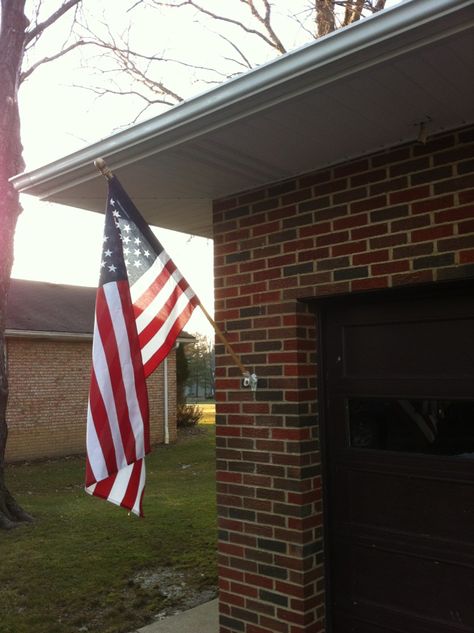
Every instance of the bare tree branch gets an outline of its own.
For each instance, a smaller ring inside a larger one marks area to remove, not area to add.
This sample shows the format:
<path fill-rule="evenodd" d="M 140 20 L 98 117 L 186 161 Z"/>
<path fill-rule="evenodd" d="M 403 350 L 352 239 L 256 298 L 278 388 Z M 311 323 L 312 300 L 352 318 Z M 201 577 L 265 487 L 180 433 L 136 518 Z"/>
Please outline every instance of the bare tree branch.
<path fill-rule="evenodd" d="M 121 61 L 124 68 L 128 71 L 129 75 L 146 87 L 153 93 L 158 94 L 167 95 L 177 102 L 183 101 L 183 97 L 175 92 L 161 81 L 150 79 L 146 71 L 142 71 L 131 58 L 131 55 L 129 51 L 124 51 L 116 48 L 114 52 Z"/>
<path fill-rule="evenodd" d="M 143 0 L 137 0 L 137 2 L 127 9 L 127 12 L 131 12 L 134 9 L 141 4 L 143 4 Z"/>
<path fill-rule="evenodd" d="M 177 103 L 164 99 L 157 98 L 155 99 L 151 99 L 137 90 L 125 90 L 118 88 L 114 89 L 110 87 L 101 88 L 103 87 L 80 86 L 76 84 L 75 87 L 84 89 L 94 93 L 100 97 L 110 94 L 125 96 L 136 96 L 147 102 L 148 105 L 161 104 L 169 106 L 173 106 Z"/>
<path fill-rule="evenodd" d="M 251 69 L 252 65 L 241 49 L 231 40 L 222 34 L 216 33 L 216 35 L 225 41 L 236 51 L 239 56 L 243 61 L 239 62 L 238 60 L 234 60 L 229 58 L 224 58 L 244 67 L 247 70 Z"/>
<path fill-rule="evenodd" d="M 138 91 L 144 99 L 149 99 L 152 105 L 158 102 L 168 105 L 172 105 L 182 101 L 183 97 L 164 82 L 156 79 L 154 69 L 156 65 L 175 64 L 181 67 L 199 73 L 199 82 L 209 85 L 216 85 L 229 77 L 229 73 L 224 73 L 213 67 L 191 63 L 163 55 L 141 53 L 131 48 L 129 43 L 130 35 L 129 30 L 118 37 L 112 33 L 108 24 L 102 24 L 107 34 L 101 38 L 95 38 L 93 33 L 86 27 L 82 27 L 88 33 L 90 38 L 97 47 L 105 52 L 105 56 L 113 62 L 116 68 L 102 70 L 102 74 L 121 73 L 122 76 L 128 76 L 128 80 L 139 86 Z M 116 95 L 121 91 L 118 85 L 117 89 L 111 92 Z M 164 101 L 157 101 L 157 95 L 162 95 Z M 146 97 L 143 91 L 150 91 L 150 96 Z M 251 67 L 250 63 L 245 66 L 246 70 Z M 204 73 L 212 75 L 207 79 Z M 102 54 L 102 63 L 105 58 Z M 129 93 L 126 87 L 125 92 Z"/>
<path fill-rule="evenodd" d="M 183 97 L 170 87 L 168 83 L 155 76 L 161 65 L 174 64 L 195 72 L 199 83 L 209 85 L 219 83 L 223 78 L 228 79 L 250 69 L 255 65 L 237 36 L 233 37 L 208 27 L 210 20 L 228 23 L 253 36 L 258 36 L 267 46 L 280 53 L 286 52 L 286 47 L 274 28 L 273 3 L 269 0 L 232 0 L 235 7 L 238 3 L 249 11 L 249 22 L 222 14 L 209 9 L 204 0 L 136 0 L 128 10 L 136 9 L 140 6 L 169 10 L 189 7 L 203 17 L 202 25 L 232 48 L 236 55 L 222 56 L 221 60 L 235 65 L 234 71 L 221 72 L 216 66 L 211 67 L 204 64 L 197 64 L 174 57 L 168 57 L 165 52 L 148 54 L 135 49 L 130 45 L 131 35 L 130 29 L 120 35 L 111 32 L 109 24 L 102 23 L 106 33 L 105 37 L 97 37 L 88 29 L 84 27 L 88 35 L 105 54 L 114 67 L 104 70 L 102 74 L 125 73 L 124 77 L 128 77 L 128 86 L 120 80 L 127 94 L 131 84 L 141 94 L 141 98 L 155 104 L 159 95 L 159 103 L 166 105 L 182 101 Z M 339 25 L 349 24 L 361 17 L 363 13 L 372 13 L 377 8 L 385 4 L 385 0 L 308 0 L 308 5 L 304 12 L 304 20 L 294 16 L 288 16 L 297 22 L 306 33 L 312 37 L 332 32 Z M 310 31 L 306 25 L 313 17 L 317 32 Z M 119 93 L 121 88 L 117 85 L 112 94 Z M 195 82 L 192 77 L 188 83 Z"/>
<path fill-rule="evenodd" d="M 136 123 L 146 110 L 155 105 L 164 105 L 170 107 L 176 105 L 176 102 L 160 98 L 151 99 L 137 90 L 124 90 L 119 87 L 115 88 L 107 87 L 105 88 L 101 87 L 83 86 L 85 85 L 74 84 L 74 87 L 84 89 L 97 95 L 97 98 L 101 98 L 111 94 L 119 96 L 133 96 L 145 101 L 146 105 L 126 124 L 127 128 L 131 124 Z"/>
<path fill-rule="evenodd" d="M 314 38 L 315 34 L 314 29 L 311 29 L 306 26 L 305 22 L 305 18 L 300 18 L 299 15 L 303 15 L 306 14 L 310 16 L 314 13 L 315 10 L 314 7 L 309 7 L 298 14 L 294 14 L 292 17 L 297 23 L 304 32 L 307 33 L 310 38 Z M 306 20 L 308 20 L 308 17 L 306 17 Z"/>
<path fill-rule="evenodd" d="M 214 68 L 190 63 L 181 60 L 163 56 L 151 55 L 143 54 L 125 47 L 121 47 L 117 45 L 108 43 L 102 40 L 97 40 L 93 42 L 89 42 L 99 47 L 121 55 L 129 55 L 145 61 L 152 62 L 172 63 L 195 70 L 200 70 L 215 73 L 223 77 L 227 76 Z"/>
<path fill-rule="evenodd" d="M 40 13 L 42 5 L 42 1 L 40 0 L 36 3 L 35 7 L 35 13 L 34 17 L 29 24 L 34 23 L 34 24 L 38 23 Z"/>
<path fill-rule="evenodd" d="M 252 14 L 256 17 L 259 22 L 263 24 L 269 35 L 271 40 L 275 46 L 281 53 L 285 53 L 286 49 L 276 34 L 272 27 L 271 20 L 271 6 L 268 0 L 263 0 L 265 8 L 265 15 L 261 16 L 255 6 L 254 0 L 240 0 L 245 4 L 250 7 Z"/>
<path fill-rule="evenodd" d="M 274 41 L 258 30 L 247 27 L 246 25 L 238 20 L 233 19 L 213 12 L 197 4 L 192 0 L 183 0 L 180 2 L 174 3 L 165 2 L 158 0 L 154 0 L 154 5 L 163 7 L 174 8 L 180 8 L 186 6 L 190 6 L 194 8 L 199 12 L 210 17 L 215 20 L 221 21 L 232 24 L 236 26 L 247 33 L 258 37 L 268 44 L 268 45 L 282 53 L 286 52 L 286 50 L 281 48 L 278 41 Z"/>
<path fill-rule="evenodd" d="M 63 56 L 72 50 L 78 47 L 86 45 L 96 45 L 96 43 L 92 41 L 82 40 L 78 40 L 72 44 L 67 47 L 62 49 L 55 54 L 50 56 L 45 57 L 39 60 L 30 66 L 27 70 L 23 71 L 20 75 L 19 82 L 20 84 L 24 81 L 40 66 L 47 63 L 54 61 Z"/>
<path fill-rule="evenodd" d="M 68 11 L 73 7 L 79 4 L 82 0 L 67 0 L 61 7 L 52 14 L 45 20 L 34 27 L 31 31 L 27 31 L 25 35 L 25 44 L 29 44 L 33 40 L 41 35 L 47 28 L 53 24 Z"/>
<path fill-rule="evenodd" d="M 129 30 L 120 36 L 120 43 L 111 31 L 108 24 L 102 23 L 107 32 L 108 41 L 99 38 L 95 38 L 93 33 L 87 27 L 83 27 L 89 34 L 91 39 L 97 47 L 106 51 L 106 55 L 118 65 L 117 72 L 125 72 L 131 80 L 143 86 L 153 94 L 166 95 L 174 100 L 170 103 L 174 103 L 184 100 L 181 96 L 160 81 L 152 79 L 149 71 L 151 63 L 168 60 L 153 56 L 137 53 L 131 50 L 128 42 L 129 38 Z M 148 62 L 144 68 L 140 68 L 138 64 L 139 60 Z"/>

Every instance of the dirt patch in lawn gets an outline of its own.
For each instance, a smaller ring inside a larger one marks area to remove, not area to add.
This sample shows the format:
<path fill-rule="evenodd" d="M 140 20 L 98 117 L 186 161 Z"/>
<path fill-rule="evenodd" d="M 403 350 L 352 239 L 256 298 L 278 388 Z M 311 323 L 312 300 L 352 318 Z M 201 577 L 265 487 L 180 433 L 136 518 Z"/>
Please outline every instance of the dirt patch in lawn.
<path fill-rule="evenodd" d="M 203 426 L 195 425 L 197 426 L 185 427 L 179 427 L 178 430 L 177 437 L 178 441 L 182 441 L 188 439 L 188 438 L 199 437 L 207 433 L 207 429 Z"/>
<path fill-rule="evenodd" d="M 143 571 L 136 574 L 133 578 L 133 583 L 138 586 L 143 590 L 159 592 L 165 601 L 165 606 L 154 616 L 156 620 L 160 620 L 172 615 L 175 615 L 189 609 L 214 599 L 217 595 L 217 590 L 208 588 L 204 589 L 195 588 L 190 585 L 186 572 L 167 567 L 159 567 L 152 570 Z"/>

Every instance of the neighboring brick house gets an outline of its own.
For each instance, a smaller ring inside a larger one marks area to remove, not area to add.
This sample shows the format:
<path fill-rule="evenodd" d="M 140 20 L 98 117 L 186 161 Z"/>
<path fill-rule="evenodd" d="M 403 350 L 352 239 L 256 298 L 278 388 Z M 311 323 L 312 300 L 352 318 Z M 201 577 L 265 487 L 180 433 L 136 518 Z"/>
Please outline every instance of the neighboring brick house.
<path fill-rule="evenodd" d="M 239 369 L 221 344 L 216 346 L 218 548 L 219 552 L 220 633 L 467 633 L 474 630 L 472 601 L 474 456 L 474 127 L 472 3 L 461 0 L 413 0 L 319 40 L 159 116 L 53 164 L 14 179 L 18 188 L 46 199 L 97 210 L 103 205 L 104 185 L 92 176 L 90 160 L 101 155 L 118 174 L 149 222 L 214 237 L 215 246 L 216 319 L 245 365 L 259 376 L 257 392 L 243 389 Z"/>
<path fill-rule="evenodd" d="M 87 399 L 90 377 L 92 336 L 96 288 L 55 284 L 42 282 L 12 279 L 9 294 L 6 335 L 7 345 L 7 365 L 9 377 L 9 397 L 7 413 L 9 432 L 6 453 L 6 461 L 29 460 L 85 453 Z M 164 364 L 151 375 L 147 382 L 150 405 L 150 426 L 152 443 L 164 443 Z M 174 352 L 167 357 L 168 393 L 168 423 L 169 441 L 173 442 L 176 438 L 176 365 Z M 188 340 L 190 335 L 182 334 L 181 341 Z"/>

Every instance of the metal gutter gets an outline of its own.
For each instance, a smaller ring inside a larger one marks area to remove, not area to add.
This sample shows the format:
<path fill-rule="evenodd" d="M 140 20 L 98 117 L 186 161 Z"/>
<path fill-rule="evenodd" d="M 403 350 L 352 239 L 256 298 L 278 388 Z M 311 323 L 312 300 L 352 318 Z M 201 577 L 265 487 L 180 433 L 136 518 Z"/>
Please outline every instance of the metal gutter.
<path fill-rule="evenodd" d="M 407 0 L 402 3 L 304 46 L 224 84 L 174 107 L 168 111 L 147 121 L 140 123 L 40 168 L 15 176 L 11 180 L 18 191 L 44 197 L 97 177 L 91 165 L 98 156 L 106 157 L 110 168 L 121 167 L 147 156 L 180 144 L 297 95 L 345 76 L 407 51 L 465 29 L 470 20 L 458 13 L 473 7 L 471 0 Z M 446 18 L 457 13 L 458 17 L 451 22 Z"/>
<path fill-rule="evenodd" d="M 58 332 L 51 332 L 31 330 L 10 329 L 6 329 L 5 334 L 6 338 L 30 338 L 50 340 L 67 340 L 72 342 L 87 341 L 92 340 L 93 336 L 92 333 L 80 333 Z"/>
<path fill-rule="evenodd" d="M 31 338 L 53 340 L 85 341 L 93 339 L 93 333 L 81 333 L 59 332 L 48 331 L 26 330 L 9 328 L 5 330 L 5 336 L 11 338 Z M 194 336 L 184 337 L 180 335 L 177 340 L 180 343 L 184 344 L 191 343 L 195 340 Z"/>

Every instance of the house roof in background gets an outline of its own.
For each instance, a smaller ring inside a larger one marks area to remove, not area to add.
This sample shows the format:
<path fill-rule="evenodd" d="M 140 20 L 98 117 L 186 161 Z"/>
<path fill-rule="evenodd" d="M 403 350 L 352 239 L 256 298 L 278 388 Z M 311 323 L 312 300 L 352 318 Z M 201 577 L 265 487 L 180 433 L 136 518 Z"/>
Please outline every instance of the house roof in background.
<path fill-rule="evenodd" d="M 10 279 L 6 320 L 6 332 L 9 336 L 27 334 L 33 336 L 40 333 L 86 336 L 91 337 L 93 332 L 95 303 L 97 288 L 91 287 L 57 284 L 45 282 L 19 279 Z M 184 343 L 195 340 L 193 335 L 183 331 L 177 340 Z"/>
<path fill-rule="evenodd" d="M 86 334 L 93 334 L 96 288 L 17 279 L 11 279 L 7 306 L 6 329 L 35 332 L 44 332 Z"/>
<path fill-rule="evenodd" d="M 51 201 L 103 213 L 106 185 L 93 166 L 93 160 L 102 156 L 117 175 L 149 223 L 186 232 L 212 237 L 212 200 L 250 189 L 416 139 L 420 122 L 429 121 L 428 130 L 430 134 L 462 126 L 473 120 L 474 106 L 472 39 L 473 16 L 471 0 L 409 0 L 333 33 L 179 105 L 148 121 L 141 123 L 43 167 L 14 177 L 12 181 L 18 190 Z"/>

